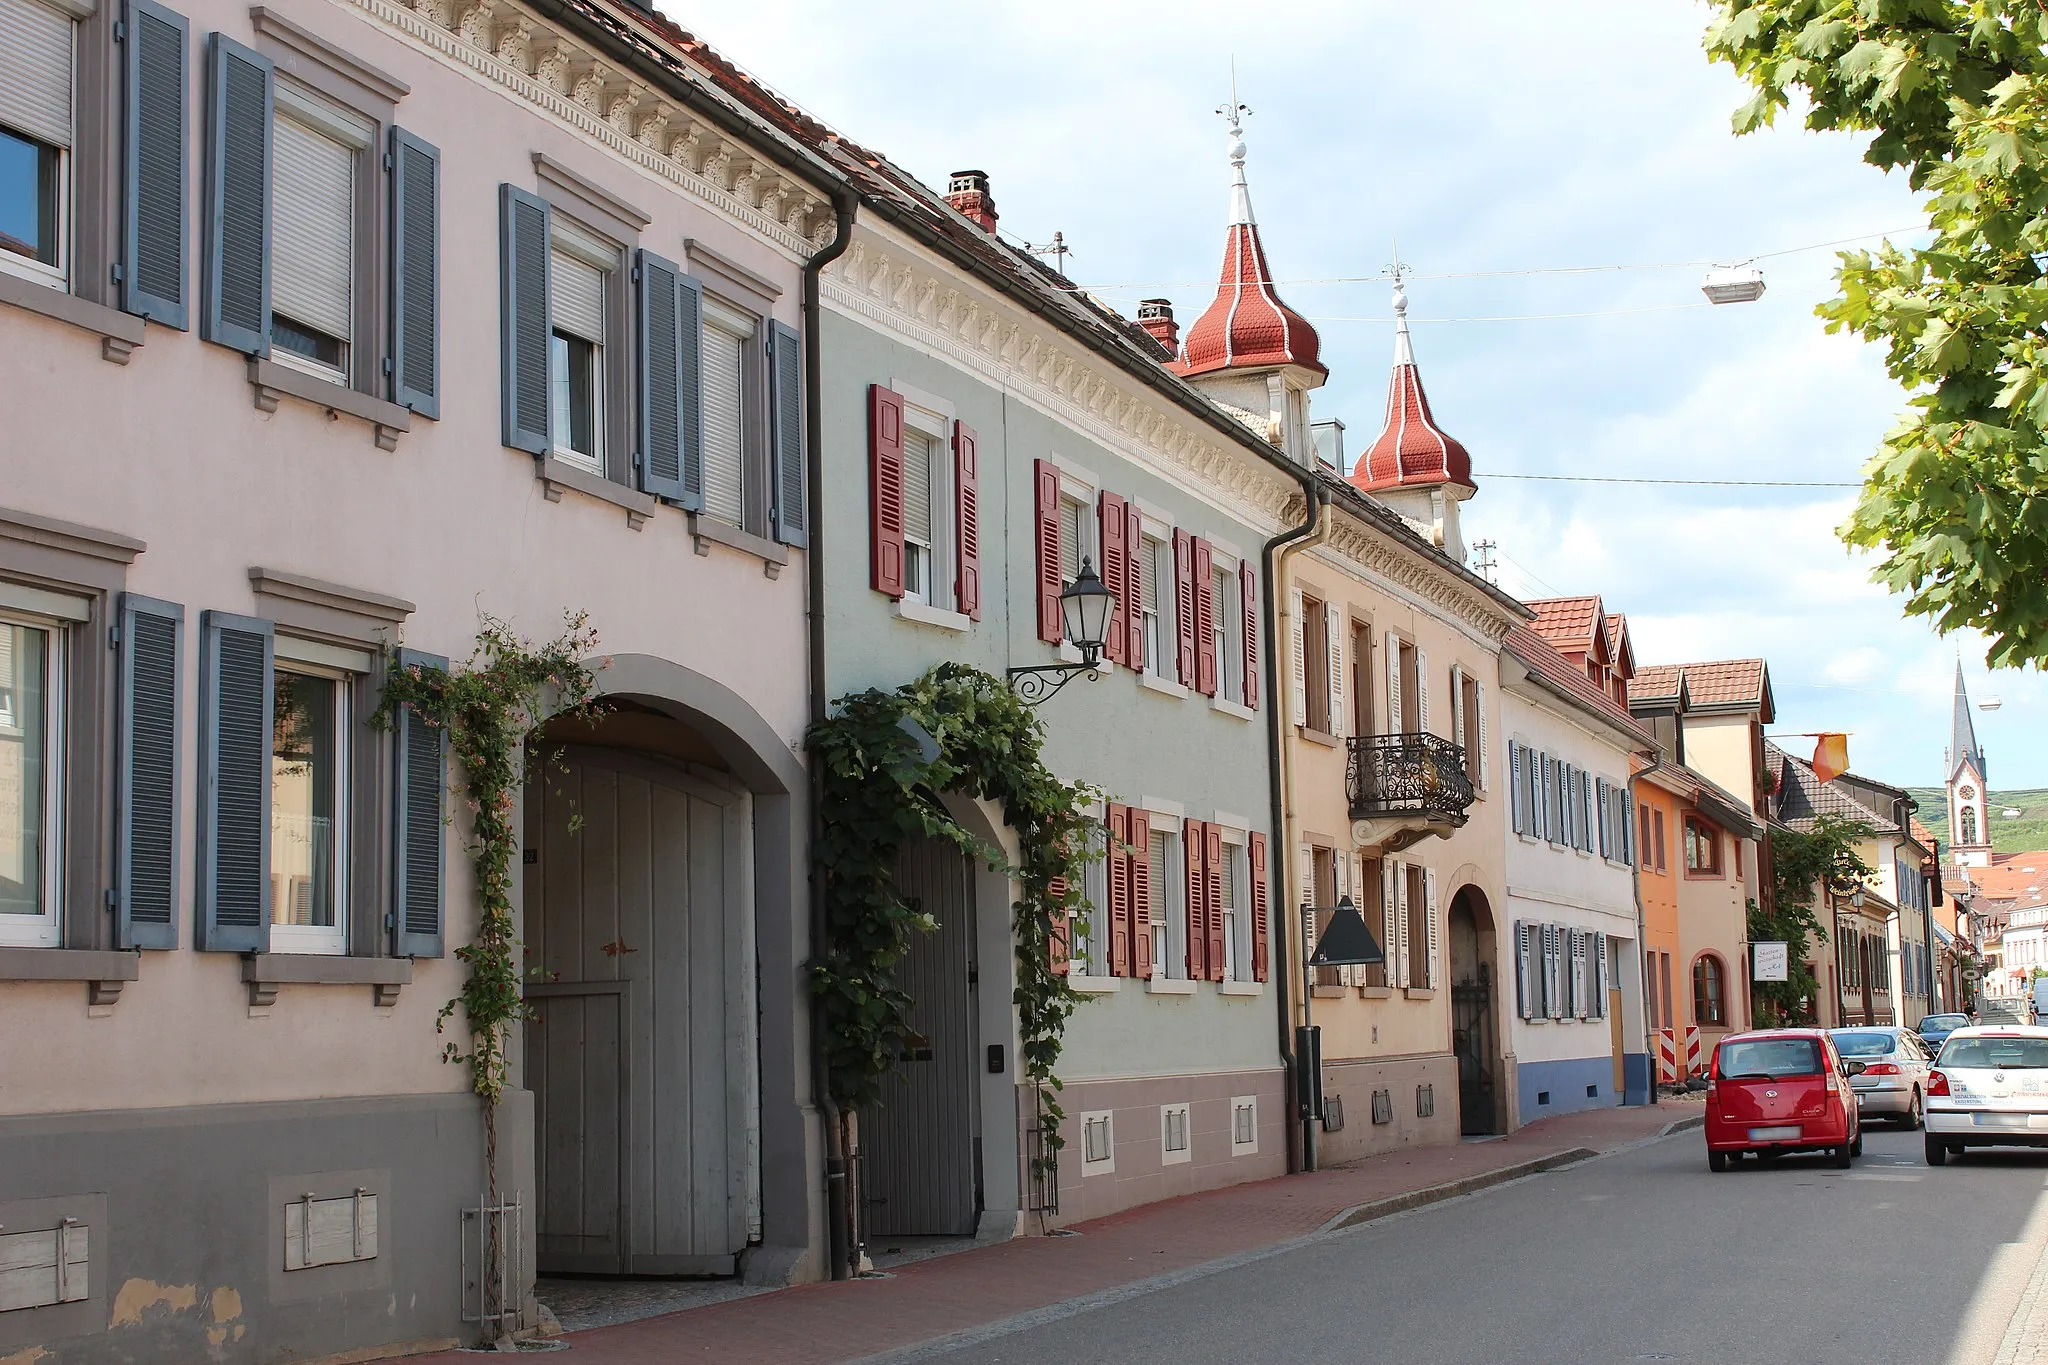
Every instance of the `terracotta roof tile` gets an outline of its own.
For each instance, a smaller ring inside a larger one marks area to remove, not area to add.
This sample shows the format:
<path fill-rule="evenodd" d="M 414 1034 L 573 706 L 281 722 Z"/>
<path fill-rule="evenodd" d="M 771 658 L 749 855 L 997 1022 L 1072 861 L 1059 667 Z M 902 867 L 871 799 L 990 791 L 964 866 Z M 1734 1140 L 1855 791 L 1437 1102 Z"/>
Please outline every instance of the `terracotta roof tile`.
<path fill-rule="evenodd" d="M 1592 648 L 1594 623 L 1602 617 L 1601 599 L 1595 595 L 1532 600 L 1527 603 L 1537 614 L 1532 628 L 1556 649 L 1588 652 Z"/>
<path fill-rule="evenodd" d="M 1630 689 L 1632 702 L 1675 701 L 1679 698 L 1684 675 L 1682 668 L 1676 665 L 1648 665 L 1637 668 Z"/>
<path fill-rule="evenodd" d="M 1736 704 L 1761 705 L 1765 700 L 1767 667 L 1764 660 L 1753 658 L 1684 664 L 1679 666 L 1684 672 L 1689 695 L 1695 705 L 1705 707 Z"/>
<path fill-rule="evenodd" d="M 1567 694 L 1585 709 L 1647 746 L 1654 745 L 1654 740 L 1623 707 L 1589 681 L 1582 669 L 1564 657 L 1529 625 L 1515 625 L 1507 634 L 1503 643 L 1517 659 Z"/>

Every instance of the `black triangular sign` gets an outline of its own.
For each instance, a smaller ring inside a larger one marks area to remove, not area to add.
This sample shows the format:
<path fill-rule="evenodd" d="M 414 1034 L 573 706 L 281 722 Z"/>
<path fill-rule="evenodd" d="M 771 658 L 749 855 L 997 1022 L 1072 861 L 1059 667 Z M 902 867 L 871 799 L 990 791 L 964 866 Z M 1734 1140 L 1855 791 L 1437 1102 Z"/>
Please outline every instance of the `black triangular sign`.
<path fill-rule="evenodd" d="M 1357 909 L 1348 903 L 1341 903 L 1334 911 L 1309 960 L 1310 966 L 1380 965 L 1386 963 L 1385 953 L 1374 938 Z"/>

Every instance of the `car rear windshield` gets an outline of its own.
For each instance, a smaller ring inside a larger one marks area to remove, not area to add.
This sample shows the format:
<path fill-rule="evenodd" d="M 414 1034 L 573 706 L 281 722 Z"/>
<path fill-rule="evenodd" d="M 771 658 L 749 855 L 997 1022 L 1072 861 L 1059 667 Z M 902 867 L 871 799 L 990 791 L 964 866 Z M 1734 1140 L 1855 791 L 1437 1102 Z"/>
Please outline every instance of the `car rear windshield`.
<path fill-rule="evenodd" d="M 1970 1069 L 2048 1069 L 2048 1038 L 2022 1037 L 1975 1037 L 1949 1040 L 1942 1050 L 1937 1064 L 1945 1068 Z"/>
<path fill-rule="evenodd" d="M 1824 1069 L 1819 1045 L 1815 1040 L 1806 1038 L 1779 1038 L 1728 1042 L 1721 1046 L 1718 1056 L 1719 1075 L 1725 1079 L 1766 1078 L 1820 1074 Z"/>
<path fill-rule="evenodd" d="M 1967 1024 L 1967 1017 L 1959 1014 L 1942 1014 L 1928 1017 L 1919 1022 L 1918 1031 L 1925 1033 L 1931 1031 L 1951 1031 Z"/>
<path fill-rule="evenodd" d="M 1886 1055 L 1894 1051 L 1897 1045 L 1893 1035 L 1883 1032 L 1865 1031 L 1861 1032 L 1836 1032 L 1832 1035 L 1839 1053 L 1845 1057 L 1865 1057 Z"/>

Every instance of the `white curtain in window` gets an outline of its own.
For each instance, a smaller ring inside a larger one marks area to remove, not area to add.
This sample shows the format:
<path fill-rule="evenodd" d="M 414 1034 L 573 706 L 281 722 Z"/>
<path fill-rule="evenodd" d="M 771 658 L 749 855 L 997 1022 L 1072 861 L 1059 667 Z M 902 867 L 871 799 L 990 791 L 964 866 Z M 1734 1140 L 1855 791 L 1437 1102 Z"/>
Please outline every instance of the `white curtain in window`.
<path fill-rule="evenodd" d="M 1060 505 L 1061 532 L 1060 555 L 1063 581 L 1070 583 L 1078 579 L 1080 560 L 1083 554 L 1082 533 L 1082 507 L 1077 501 L 1062 498 Z M 1095 565 L 1098 575 L 1101 567 Z"/>
<path fill-rule="evenodd" d="M 0 123 L 60 148 L 71 145 L 73 23 L 68 17 L 33 0 L 0 0 Z"/>
<path fill-rule="evenodd" d="M 704 483 L 707 514 L 734 525 L 745 525 L 743 384 L 744 338 L 716 325 L 706 325 L 703 336 Z"/>
<path fill-rule="evenodd" d="M 291 118 L 279 116 L 274 129 L 273 207 L 274 309 L 294 321 L 341 340 L 350 339 L 355 150 Z"/>
<path fill-rule="evenodd" d="M 605 300 L 607 273 L 575 255 L 557 249 L 552 254 L 550 311 L 552 327 L 598 345 L 604 344 Z"/>

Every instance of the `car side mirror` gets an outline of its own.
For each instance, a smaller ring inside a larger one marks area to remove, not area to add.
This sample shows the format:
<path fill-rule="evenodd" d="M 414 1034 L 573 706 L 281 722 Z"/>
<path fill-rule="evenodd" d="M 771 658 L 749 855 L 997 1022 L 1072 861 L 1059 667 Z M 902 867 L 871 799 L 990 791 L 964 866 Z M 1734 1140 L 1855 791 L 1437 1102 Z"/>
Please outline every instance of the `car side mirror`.
<path fill-rule="evenodd" d="M 1866 1063 L 1859 1061 L 1846 1061 L 1843 1067 L 1844 1074 L 1851 1077 L 1865 1073 Z"/>

